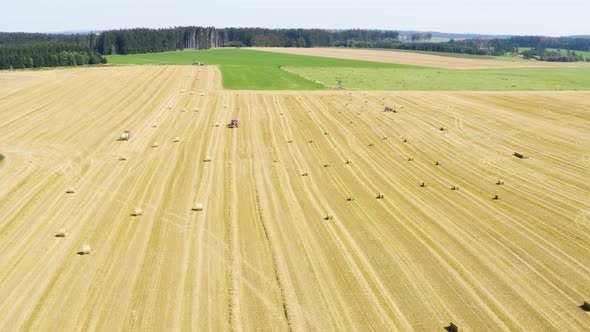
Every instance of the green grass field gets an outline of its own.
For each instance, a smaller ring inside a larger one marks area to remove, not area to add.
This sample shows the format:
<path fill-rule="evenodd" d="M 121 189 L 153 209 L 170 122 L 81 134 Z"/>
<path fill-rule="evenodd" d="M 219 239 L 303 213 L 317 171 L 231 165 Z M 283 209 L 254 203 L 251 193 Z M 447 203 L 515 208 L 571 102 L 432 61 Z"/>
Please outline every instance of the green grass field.
<path fill-rule="evenodd" d="M 107 56 L 108 63 L 113 64 L 190 64 L 194 61 L 199 61 L 207 64 L 218 65 L 222 71 L 224 88 L 234 90 L 310 90 L 325 89 L 321 85 L 279 68 L 283 66 L 327 68 L 377 68 L 400 69 L 421 68 L 413 66 L 341 59 L 336 59 L 275 53 L 260 51 L 236 49 L 212 49 L 199 51 L 184 51 L 144 54 Z"/>
<path fill-rule="evenodd" d="M 200 51 L 184 51 L 107 57 L 109 64 L 190 64 L 194 61 L 200 61 L 210 65 L 218 65 L 222 71 L 224 88 L 236 90 L 316 90 L 334 87 L 338 80 L 343 80 L 345 88 L 363 90 L 405 90 L 426 91 L 430 90 L 451 91 L 504 91 L 519 90 L 523 91 L 544 90 L 590 90 L 590 67 L 578 68 L 526 68 L 471 70 L 455 70 L 351 60 L 283 54 L 261 51 L 237 49 L 216 49 Z"/>
<path fill-rule="evenodd" d="M 426 90 L 471 91 L 509 91 L 518 90 L 522 91 L 565 90 L 590 90 L 590 68 L 522 68 L 475 70 L 455 70 L 426 68 L 422 69 L 407 69 L 403 70 L 360 68 L 322 68 L 288 67 L 287 69 L 308 79 L 320 82 L 327 85 L 334 85 L 338 80 L 342 80 L 345 88 L 359 90 Z"/>

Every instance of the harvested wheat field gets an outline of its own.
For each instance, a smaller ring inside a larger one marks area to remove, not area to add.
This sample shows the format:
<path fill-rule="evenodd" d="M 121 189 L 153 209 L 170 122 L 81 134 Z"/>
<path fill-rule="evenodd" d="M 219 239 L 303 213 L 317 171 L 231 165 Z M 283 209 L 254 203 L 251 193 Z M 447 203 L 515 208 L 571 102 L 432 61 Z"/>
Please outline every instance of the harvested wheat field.
<path fill-rule="evenodd" d="M 511 68 L 557 68 L 580 67 L 589 67 L 587 63 L 580 62 L 572 63 L 565 63 L 534 61 L 518 62 L 511 62 L 492 60 L 460 58 L 391 50 L 369 50 L 345 48 L 317 48 L 269 47 L 267 48 L 254 48 L 252 49 L 281 53 L 334 58 L 360 60 L 411 65 L 452 69 L 488 69 Z"/>
<path fill-rule="evenodd" d="M 132 66 L 44 71 L 7 92 L 0 90 L 0 151 L 7 158 L 0 166 L 0 324 L 5 331 L 138 330 L 358 330 L 441 331 L 452 322 L 462 331 L 547 330 L 582 331 L 590 327 L 590 314 L 579 307 L 590 298 L 590 92 L 581 92 L 313 92 L 282 92 L 222 91 L 220 73 L 213 67 L 175 66 Z M 239 128 L 226 128 L 232 118 L 239 118 Z M 130 140 L 117 140 L 125 129 L 130 132 Z M 382 112 L 387 104 L 398 112 Z M 529 158 L 517 158 L 515 151 Z"/>

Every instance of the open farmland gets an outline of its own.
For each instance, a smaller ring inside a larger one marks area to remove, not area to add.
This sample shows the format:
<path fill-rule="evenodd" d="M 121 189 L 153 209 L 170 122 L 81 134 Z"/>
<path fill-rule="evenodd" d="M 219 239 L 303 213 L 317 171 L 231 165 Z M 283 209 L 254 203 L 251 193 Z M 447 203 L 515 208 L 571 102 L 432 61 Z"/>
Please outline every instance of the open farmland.
<path fill-rule="evenodd" d="M 39 77 L 19 80 L 18 88 L 0 85 L 0 152 L 7 157 L 0 167 L 0 325 L 5 330 L 127 330 L 399 330 L 440 331 L 452 321 L 465 331 L 536 330 L 584 331 L 590 324 L 590 314 L 578 307 L 590 298 L 590 135 L 590 92 L 473 92 L 223 91 L 218 68 L 187 66 L 122 66 L 34 72 Z M 123 129 L 132 131 L 130 141 L 116 141 Z M 239 129 L 224 128 L 234 116 L 240 120 Z M 84 243 L 92 247 L 91 255 L 76 255 Z M 54 237 L 62 227 L 70 231 L 66 238 Z M 512 156 L 515 151 L 529 155 L 527 160 Z M 398 112 L 383 112 L 384 105 L 392 105 Z M 143 210 L 142 216 L 131 216 L 136 206 Z M 198 201 L 204 204 L 203 211 L 192 211 Z M 67 187 L 75 187 L 75 193 L 66 194 Z"/>
<path fill-rule="evenodd" d="M 231 49 L 191 50 L 159 53 L 109 56 L 108 61 L 112 64 L 183 64 L 188 65 L 195 61 L 218 65 L 223 75 L 223 85 L 225 89 L 240 90 L 318 90 L 335 88 L 338 80 L 342 80 L 345 88 L 356 90 L 399 91 L 543 91 L 566 90 L 590 90 L 590 66 L 581 63 L 569 64 L 539 63 L 540 68 L 506 68 L 514 64 L 503 65 L 500 61 L 486 60 L 482 64 L 493 63 L 499 67 L 492 69 L 473 69 L 481 67 L 483 60 L 463 59 L 404 52 L 364 50 L 314 49 L 288 49 L 283 52 L 306 52 L 322 56 L 313 56 L 282 53 L 284 49 L 267 49 L 275 52 L 246 49 Z M 382 54 L 399 54 L 413 65 L 390 63 L 399 60 L 395 57 L 389 58 Z M 467 60 L 472 69 L 444 69 L 450 62 L 454 66 L 465 66 Z M 422 61 L 422 56 L 428 57 L 429 62 Z M 525 62 L 524 67 L 532 65 Z M 332 55 L 340 58 L 329 58 Z M 375 62 L 367 60 L 385 61 Z M 345 59 L 350 56 L 354 59 Z M 435 67 L 418 66 L 427 65 Z"/>
<path fill-rule="evenodd" d="M 254 49 L 284 54 L 314 56 L 343 59 L 351 59 L 365 61 L 369 61 L 431 67 L 450 69 L 488 69 L 511 68 L 567 68 L 590 67 L 588 63 L 563 63 L 532 61 L 518 61 L 514 62 L 494 60 L 463 58 L 435 55 L 434 52 L 429 54 L 394 50 L 381 50 L 371 49 L 367 50 L 348 48 L 297 48 L 287 47 L 285 48 L 256 48 Z"/>

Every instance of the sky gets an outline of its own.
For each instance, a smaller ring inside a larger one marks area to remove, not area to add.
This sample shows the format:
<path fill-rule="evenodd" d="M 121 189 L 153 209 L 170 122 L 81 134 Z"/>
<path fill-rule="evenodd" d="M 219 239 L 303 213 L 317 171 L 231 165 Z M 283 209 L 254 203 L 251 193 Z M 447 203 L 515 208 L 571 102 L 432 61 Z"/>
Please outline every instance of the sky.
<path fill-rule="evenodd" d="M 63 0 L 30 0 L 23 3 L 14 0 L 0 6 L 0 32 L 56 32 L 90 30 L 94 31 L 137 27 L 158 28 L 178 26 L 251 27 L 284 28 L 318 28 L 333 29 L 356 28 L 394 30 L 409 30 L 463 33 L 529 35 L 540 35 L 553 36 L 590 34 L 590 0 L 540 0 L 534 1 L 512 0 L 481 1 L 473 0 L 413 0 L 356 0 L 213 0 L 209 1 L 195 0 L 101 0 L 97 1 Z"/>

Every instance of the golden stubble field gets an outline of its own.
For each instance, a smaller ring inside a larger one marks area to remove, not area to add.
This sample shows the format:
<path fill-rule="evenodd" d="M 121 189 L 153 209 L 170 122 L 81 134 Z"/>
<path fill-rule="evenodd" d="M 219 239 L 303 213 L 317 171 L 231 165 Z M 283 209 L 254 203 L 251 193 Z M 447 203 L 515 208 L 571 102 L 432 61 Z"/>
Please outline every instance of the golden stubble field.
<path fill-rule="evenodd" d="M 590 325 L 590 314 L 578 307 L 590 298 L 590 92 L 473 93 L 469 92 L 282 92 L 222 91 L 219 71 L 213 67 L 167 66 L 128 66 L 0 74 L 19 83 L 0 85 L 0 152 L 8 157 L 0 167 L 0 329 L 8 331 L 137 330 L 399 330 L 440 331 L 452 321 L 463 330 L 546 330 L 583 331 Z M 132 131 L 131 141 L 116 141 L 123 129 Z M 224 127 L 234 116 L 240 120 L 239 129 Z M 76 254 L 85 243 L 93 247 L 90 255 Z M 64 239 L 54 235 L 64 227 L 70 232 Z M 525 152 L 529 159 L 514 158 L 513 152 Z M 384 105 L 392 105 L 398 113 L 383 112 Z M 192 211 L 198 201 L 204 204 L 204 211 Z M 141 216 L 130 215 L 137 206 L 144 210 Z M 67 187 L 75 187 L 76 193 L 66 194 Z"/>
<path fill-rule="evenodd" d="M 350 48 L 327 48 L 315 47 L 311 48 L 275 47 L 257 47 L 250 49 L 290 54 L 346 59 L 381 62 L 451 69 L 488 69 L 511 68 L 567 68 L 588 67 L 590 64 L 581 62 L 569 63 L 534 61 L 518 61 L 514 62 L 482 59 L 476 59 L 452 57 L 393 50 L 358 49 Z"/>

